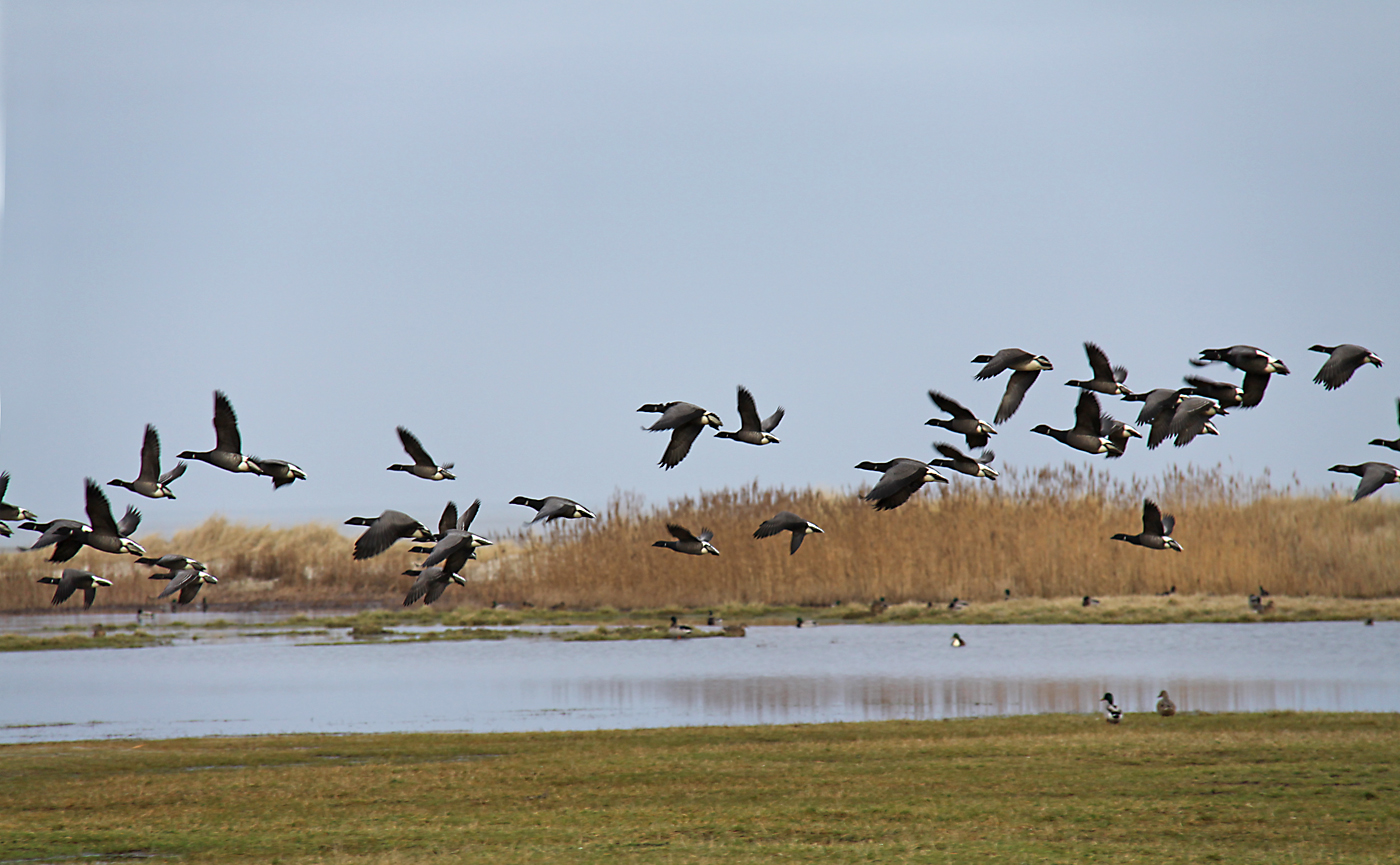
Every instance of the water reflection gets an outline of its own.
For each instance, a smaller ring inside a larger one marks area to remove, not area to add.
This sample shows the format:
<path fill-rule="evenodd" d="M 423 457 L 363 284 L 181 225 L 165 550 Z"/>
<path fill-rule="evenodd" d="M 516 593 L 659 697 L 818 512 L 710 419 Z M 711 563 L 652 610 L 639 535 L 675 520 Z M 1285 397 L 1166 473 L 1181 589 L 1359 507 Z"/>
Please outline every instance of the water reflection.
<path fill-rule="evenodd" d="M 1231 712 L 1281 710 L 1400 711 L 1400 622 L 1207 625 L 961 626 L 969 646 L 952 650 L 947 626 L 835 626 L 813 629 L 751 628 L 747 639 L 574 643 L 532 637 L 501 641 L 307 646 L 297 637 L 189 642 L 147 649 L 0 654 L 0 742 L 128 736 L 238 735 L 305 731 L 350 732 L 433 730 L 506 731 L 915 719 L 1094 711 L 1107 689 L 1128 712 L 1151 711 L 1159 689 L 1169 690 L 1181 711 Z"/>

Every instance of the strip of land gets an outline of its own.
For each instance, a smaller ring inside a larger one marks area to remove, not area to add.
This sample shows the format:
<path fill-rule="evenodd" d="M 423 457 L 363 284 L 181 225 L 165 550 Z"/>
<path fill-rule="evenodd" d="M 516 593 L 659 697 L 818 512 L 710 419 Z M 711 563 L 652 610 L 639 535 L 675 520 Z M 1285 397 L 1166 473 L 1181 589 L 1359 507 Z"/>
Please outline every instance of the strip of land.
<path fill-rule="evenodd" d="M 64 857 L 142 855 L 208 863 L 623 862 L 1123 862 L 1392 863 L 1400 846 L 1400 715 L 1283 714 L 1129 716 L 1117 727 L 1092 716 L 1046 716 L 925 722 L 519 734 L 415 734 L 116 741 L 0 746 L 0 860 L 56 860 Z"/>

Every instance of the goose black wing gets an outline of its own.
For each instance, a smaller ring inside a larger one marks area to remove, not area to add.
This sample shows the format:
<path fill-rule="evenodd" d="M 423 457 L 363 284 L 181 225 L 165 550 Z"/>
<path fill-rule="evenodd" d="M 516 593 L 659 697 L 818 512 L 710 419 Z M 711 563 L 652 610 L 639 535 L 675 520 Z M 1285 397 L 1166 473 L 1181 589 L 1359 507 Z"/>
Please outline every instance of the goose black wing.
<path fill-rule="evenodd" d="M 141 466 L 138 480 L 155 483 L 159 481 L 160 474 L 160 444 L 157 432 L 153 426 L 148 424 L 145 428 L 141 457 Z"/>
<path fill-rule="evenodd" d="M 957 418 L 977 420 L 974 414 L 958 402 L 936 391 L 929 390 L 927 394 L 939 409 Z"/>
<path fill-rule="evenodd" d="M 456 528 L 460 531 L 466 532 L 477 515 L 481 505 L 481 501 L 478 497 L 462 514 L 460 518 L 457 522 Z"/>
<path fill-rule="evenodd" d="M 450 500 L 445 507 L 440 518 L 438 526 L 438 530 L 439 537 L 445 536 L 450 531 L 455 528 L 458 521 L 458 513 L 456 503 Z"/>
<path fill-rule="evenodd" d="M 1111 366 L 1106 354 L 1098 345 L 1092 342 L 1085 342 L 1084 346 L 1093 374 L 1092 379 L 1098 381 L 1119 381 L 1114 370 Z"/>
<path fill-rule="evenodd" d="M 89 518 L 89 523 L 94 533 L 119 537 L 118 526 L 112 515 L 109 502 L 98 485 L 89 477 L 85 482 L 86 511 Z"/>
<path fill-rule="evenodd" d="M 704 425 L 694 422 L 687 425 L 675 428 L 661 459 L 658 464 L 669 470 L 677 465 L 685 458 Z"/>
<path fill-rule="evenodd" d="M 230 401 L 222 391 L 215 391 L 213 424 L 216 432 L 216 450 L 225 452 L 242 454 L 240 433 L 238 429 L 236 415 Z"/>
<path fill-rule="evenodd" d="M 1099 403 L 1093 392 L 1082 390 L 1076 406 L 1076 422 L 1073 430 L 1078 433 L 1096 436 L 1100 435 L 1101 423 L 1101 411 Z"/>
<path fill-rule="evenodd" d="M 686 542 L 693 542 L 698 543 L 699 539 L 684 527 L 677 524 L 668 523 L 666 527 L 669 533 L 679 541 Z"/>
<path fill-rule="evenodd" d="M 416 465 L 436 467 L 436 463 L 423 447 L 417 438 L 409 430 L 399 425 L 396 429 L 402 445 L 404 449 Z"/>
<path fill-rule="evenodd" d="M 742 430 L 757 432 L 762 430 L 762 423 L 759 417 L 754 398 L 752 394 L 747 388 L 740 386 L 737 390 L 737 406 Z"/>
<path fill-rule="evenodd" d="M 1145 498 L 1143 508 L 1143 533 L 1147 535 L 1163 536 L 1167 533 L 1164 528 L 1162 515 L 1158 506 L 1155 502 Z"/>
<path fill-rule="evenodd" d="M 1012 417 L 1018 409 L 1026 393 L 1039 375 L 1039 371 L 1016 371 L 1011 376 L 995 417 L 995 422 L 999 424 L 1004 422 Z"/>

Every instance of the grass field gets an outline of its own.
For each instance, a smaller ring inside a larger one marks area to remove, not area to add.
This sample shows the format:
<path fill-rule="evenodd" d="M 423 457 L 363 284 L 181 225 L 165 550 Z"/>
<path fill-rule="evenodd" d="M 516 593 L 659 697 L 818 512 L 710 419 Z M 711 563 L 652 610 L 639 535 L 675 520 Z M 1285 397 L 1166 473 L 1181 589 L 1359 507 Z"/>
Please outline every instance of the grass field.
<path fill-rule="evenodd" d="M 1400 849 L 1400 718 L 1394 715 L 1273 714 L 1265 715 L 1129 715 L 1118 728 L 1086 715 L 863 724 L 489 735 L 419 734 L 81 742 L 0 747 L 0 861 L 142 854 L 188 862 L 326 863 L 525 862 L 1064 862 L 1394 863 Z"/>
<path fill-rule="evenodd" d="M 983 603 L 1000 599 L 1008 588 L 1016 599 L 1149 596 L 1176 586 L 1183 595 L 1241 599 L 1261 585 L 1280 596 L 1364 599 L 1400 598 L 1400 505 L 1377 497 L 1359 502 L 1209 470 L 1189 469 L 1129 482 L 1112 481 L 1090 468 L 1070 466 L 1024 472 L 1007 467 L 1000 481 L 931 485 L 895 512 L 876 512 L 852 491 L 747 487 L 706 492 L 653 506 L 623 493 L 598 510 L 600 519 L 500 534 L 464 572 L 470 585 L 450 588 L 437 606 L 489 607 L 495 601 L 538 608 L 701 609 L 725 605 L 826 607 L 885 599 L 894 604 L 939 604 L 957 598 Z M 176 551 L 205 561 L 221 581 L 200 594 L 217 608 L 328 606 L 398 607 L 412 579 L 402 573 L 417 559 L 405 544 L 366 562 L 351 561 L 352 538 L 335 525 L 245 526 L 216 518 L 170 537 L 142 537 L 152 556 Z M 145 579 L 152 572 L 124 557 L 85 551 L 72 562 L 116 581 L 98 594 L 99 609 L 150 608 L 163 584 Z M 45 610 L 53 590 L 34 581 L 59 570 L 36 552 L 0 554 L 0 611 Z M 1108 539 L 1116 532 L 1139 532 L 1145 494 L 1178 518 L 1174 534 L 1186 551 L 1150 551 Z M 712 529 L 722 556 L 689 557 L 654 548 L 670 521 Z M 790 557 L 786 537 L 754 540 L 753 529 L 780 510 L 791 510 L 825 528 Z M 436 514 L 417 514 L 418 519 L 435 525 Z"/>

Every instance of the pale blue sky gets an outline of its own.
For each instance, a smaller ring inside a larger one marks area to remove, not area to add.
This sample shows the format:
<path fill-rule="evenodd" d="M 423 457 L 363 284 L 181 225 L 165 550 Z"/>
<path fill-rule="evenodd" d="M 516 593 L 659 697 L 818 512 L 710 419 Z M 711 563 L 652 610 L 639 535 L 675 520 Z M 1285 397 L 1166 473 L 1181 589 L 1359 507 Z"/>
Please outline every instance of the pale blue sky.
<path fill-rule="evenodd" d="M 505 504 L 513 495 L 567 495 L 598 508 L 619 488 L 654 500 L 743 483 L 850 487 L 870 479 L 855 462 L 932 454 L 928 388 L 943 390 L 990 417 L 1006 380 L 974 383 L 971 356 L 1013 345 L 1049 355 L 1055 363 L 993 443 L 1001 462 L 1024 466 L 1098 461 L 1028 431 L 1034 424 L 1070 425 L 1086 339 L 1099 341 L 1137 389 L 1177 386 L 1198 349 L 1249 342 L 1284 358 L 1295 374 L 1273 382 L 1263 406 L 1222 420 L 1220 437 L 1149 453 L 1136 442 L 1114 473 L 1148 475 L 1188 461 L 1328 485 L 1327 465 L 1393 457 L 1365 441 L 1395 435 L 1400 376 L 1400 7 L 1389 4 L 858 3 L 3 3 L 5 168 L 0 327 L 0 466 L 15 475 L 7 498 L 48 518 L 82 516 L 81 478 L 134 477 L 143 424 L 158 426 L 166 455 L 212 447 L 211 391 L 225 389 L 239 412 L 246 450 L 299 463 L 312 479 L 274 493 L 269 482 L 192 464 L 171 504 L 109 488 L 116 508 L 135 501 L 158 531 L 196 523 L 214 511 L 254 522 L 338 519 L 393 507 L 432 521 L 447 499 L 485 498 L 484 525 L 513 526 L 531 513 Z M 750 386 L 763 413 L 784 404 L 781 445 L 759 448 L 704 437 L 675 471 L 655 467 L 666 438 L 641 431 L 641 403 L 682 399 L 712 408 L 733 427 L 735 384 Z M 1393 363 L 1329 394 L 1309 381 L 1324 357 L 1305 351 L 1313 343 L 1362 342 Z M 456 460 L 460 481 L 434 484 L 383 470 L 402 458 L 393 427 L 410 426 L 439 460 Z"/>

